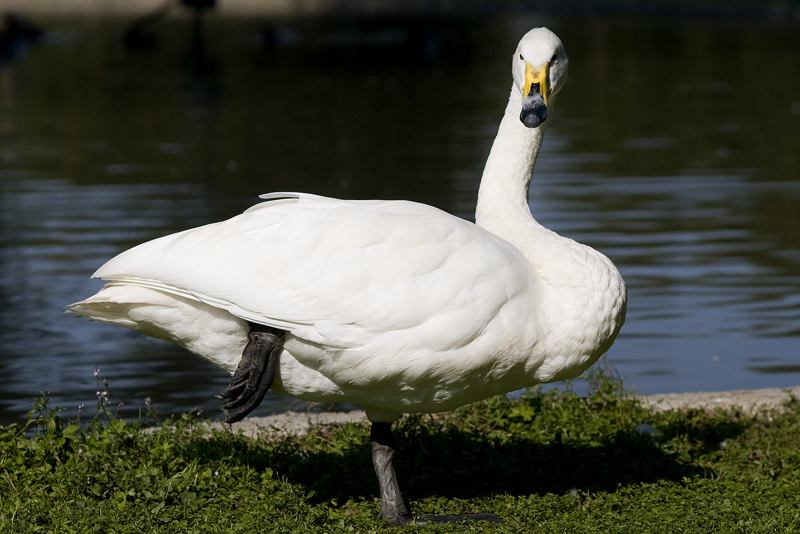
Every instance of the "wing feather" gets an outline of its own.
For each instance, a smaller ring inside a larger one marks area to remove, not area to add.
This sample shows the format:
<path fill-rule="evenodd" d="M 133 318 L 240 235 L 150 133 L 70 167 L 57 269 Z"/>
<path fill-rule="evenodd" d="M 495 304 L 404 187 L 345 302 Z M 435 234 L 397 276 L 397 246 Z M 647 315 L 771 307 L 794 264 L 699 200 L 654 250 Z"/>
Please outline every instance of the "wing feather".
<path fill-rule="evenodd" d="M 516 248 L 473 224 L 426 205 L 400 201 L 344 201 L 304 194 L 274 193 L 264 202 L 229 220 L 189 230 L 144 243 L 113 258 L 93 274 L 116 284 L 139 285 L 197 300 L 226 310 L 242 319 L 285 329 L 300 337 L 330 349 L 364 346 L 385 332 L 419 331 L 431 333 L 414 339 L 423 344 L 458 346 L 469 342 L 490 322 L 500 307 L 523 289 L 528 263 Z"/>

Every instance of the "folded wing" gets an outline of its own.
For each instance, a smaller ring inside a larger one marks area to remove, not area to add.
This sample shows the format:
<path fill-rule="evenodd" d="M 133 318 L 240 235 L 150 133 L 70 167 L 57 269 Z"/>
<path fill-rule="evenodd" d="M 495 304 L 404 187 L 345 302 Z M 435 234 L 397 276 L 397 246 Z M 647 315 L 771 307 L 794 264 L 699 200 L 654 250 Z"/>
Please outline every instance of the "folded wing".
<path fill-rule="evenodd" d="M 474 225 L 430 206 L 402 201 L 345 201 L 293 193 L 265 195 L 268 200 L 231 219 L 156 239 L 129 250 L 110 260 L 93 275 L 115 283 L 139 285 L 202 302 L 225 310 L 242 319 L 287 330 L 296 336 L 331 350 L 365 347 L 377 336 L 414 331 L 406 343 L 444 350 L 469 343 L 492 321 L 501 307 L 522 293 L 529 279 L 529 264 L 515 247 Z"/>

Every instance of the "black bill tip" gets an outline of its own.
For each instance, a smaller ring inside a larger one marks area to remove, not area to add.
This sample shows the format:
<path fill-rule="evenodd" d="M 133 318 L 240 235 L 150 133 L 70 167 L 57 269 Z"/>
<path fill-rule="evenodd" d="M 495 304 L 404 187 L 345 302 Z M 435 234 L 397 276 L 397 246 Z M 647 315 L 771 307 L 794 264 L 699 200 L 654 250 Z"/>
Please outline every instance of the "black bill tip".
<path fill-rule="evenodd" d="M 536 128 L 547 119 L 547 109 L 542 95 L 539 90 L 539 83 L 532 83 L 529 94 L 523 100 L 522 109 L 520 115 L 520 120 L 527 128 Z"/>

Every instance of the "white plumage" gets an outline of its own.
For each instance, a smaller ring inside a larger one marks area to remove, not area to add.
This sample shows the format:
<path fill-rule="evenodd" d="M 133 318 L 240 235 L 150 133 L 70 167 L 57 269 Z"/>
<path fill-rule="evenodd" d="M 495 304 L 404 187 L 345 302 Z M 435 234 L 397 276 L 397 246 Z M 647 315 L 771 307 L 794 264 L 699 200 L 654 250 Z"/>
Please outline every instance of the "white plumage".
<path fill-rule="evenodd" d="M 525 127 L 519 117 L 530 89 L 531 66 L 548 66 L 542 93 L 548 108 L 566 78 L 567 59 L 558 37 L 542 27 L 525 35 L 513 58 L 514 86 L 482 179 L 475 225 L 426 205 L 401 201 L 349 201 L 295 193 L 263 195 L 266 201 L 229 220 L 189 230 L 145 243 L 114 257 L 93 275 L 110 281 L 98 294 L 69 308 L 75 314 L 141 331 L 173 342 L 233 373 L 247 343 L 248 321 L 287 331 L 272 390 L 308 400 L 353 402 L 364 406 L 372 422 L 391 422 L 405 412 L 435 412 L 535 384 L 577 376 L 610 347 L 625 317 L 625 287 L 618 271 L 604 255 L 543 228 L 532 218 L 527 201 L 528 185 L 545 126 Z"/>

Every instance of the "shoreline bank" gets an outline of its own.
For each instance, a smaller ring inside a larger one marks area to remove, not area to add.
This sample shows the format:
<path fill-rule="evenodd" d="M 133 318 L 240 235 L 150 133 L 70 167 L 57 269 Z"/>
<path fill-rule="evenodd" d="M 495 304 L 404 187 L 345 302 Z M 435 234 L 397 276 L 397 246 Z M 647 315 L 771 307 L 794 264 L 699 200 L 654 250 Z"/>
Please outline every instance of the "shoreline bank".
<path fill-rule="evenodd" d="M 641 397 L 641 402 L 645 405 L 661 411 L 689 408 L 712 410 L 716 408 L 731 409 L 737 406 L 748 414 L 779 407 L 793 395 L 800 397 L 800 385 L 792 388 L 772 388 L 752 390 L 739 390 L 716 392 L 696 392 L 647 395 Z M 272 435 L 279 434 L 305 434 L 312 428 L 321 425 L 351 423 L 367 423 L 366 414 L 361 410 L 347 412 L 287 412 L 268 416 L 250 417 L 230 426 L 233 432 L 242 431 L 246 436 L 255 437 L 261 432 L 268 432 Z M 222 430 L 228 426 L 220 421 L 215 421 L 210 427 Z"/>

